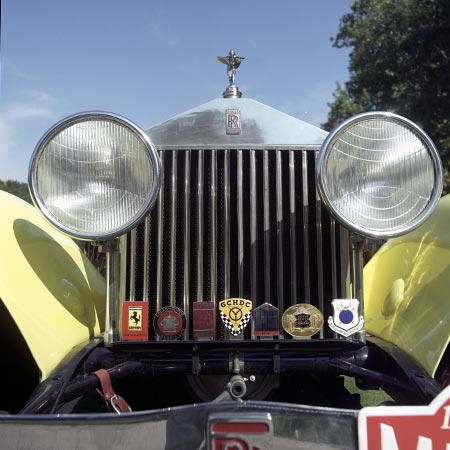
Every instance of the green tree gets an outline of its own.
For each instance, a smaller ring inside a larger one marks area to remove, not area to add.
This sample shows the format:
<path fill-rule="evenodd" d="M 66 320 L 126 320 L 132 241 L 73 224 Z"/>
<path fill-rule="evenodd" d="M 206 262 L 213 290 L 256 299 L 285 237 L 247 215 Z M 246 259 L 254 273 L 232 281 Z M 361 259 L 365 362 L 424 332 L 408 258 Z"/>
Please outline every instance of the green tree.
<path fill-rule="evenodd" d="M 350 48 L 349 79 L 344 86 L 338 85 L 331 104 L 327 122 L 322 126 L 327 129 L 331 129 L 341 121 L 356 113 L 373 110 L 385 110 L 395 112 L 412 120 L 421 126 L 432 137 L 440 152 L 448 174 L 450 166 L 450 0 L 355 0 L 351 7 L 352 12 L 342 16 L 338 33 L 333 44 L 337 48 Z"/>
<path fill-rule="evenodd" d="M 0 180 L 0 190 L 5 191 L 17 196 L 30 203 L 32 203 L 31 198 L 29 192 L 27 183 L 20 182 L 15 180 L 10 180 L 4 181 Z"/>

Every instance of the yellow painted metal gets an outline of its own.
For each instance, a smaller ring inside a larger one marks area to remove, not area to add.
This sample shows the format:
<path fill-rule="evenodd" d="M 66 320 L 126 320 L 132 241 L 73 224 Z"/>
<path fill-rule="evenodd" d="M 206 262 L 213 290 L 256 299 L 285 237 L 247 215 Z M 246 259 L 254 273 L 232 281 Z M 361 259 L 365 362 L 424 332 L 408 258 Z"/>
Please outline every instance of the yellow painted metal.
<path fill-rule="evenodd" d="M 366 328 L 368 333 L 381 337 L 395 344 L 409 353 L 425 368 L 430 375 L 434 374 L 450 339 L 450 195 L 442 198 L 432 216 L 420 227 L 407 235 L 390 240 L 383 246 L 369 262 L 364 269 L 364 284 Z"/>
<path fill-rule="evenodd" d="M 42 380 L 48 378 L 64 357 L 76 346 L 85 343 L 99 333 L 104 324 L 106 284 L 103 278 L 87 259 L 73 240 L 57 231 L 44 220 L 37 209 L 14 196 L 0 191 L 0 297 L 16 322 L 40 369 Z"/>

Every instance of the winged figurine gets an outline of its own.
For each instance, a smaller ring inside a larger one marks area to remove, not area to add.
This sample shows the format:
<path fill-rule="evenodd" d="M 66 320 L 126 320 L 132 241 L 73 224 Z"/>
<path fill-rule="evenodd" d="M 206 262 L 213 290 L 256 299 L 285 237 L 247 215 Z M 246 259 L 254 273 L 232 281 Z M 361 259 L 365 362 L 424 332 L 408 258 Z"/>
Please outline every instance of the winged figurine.
<path fill-rule="evenodd" d="M 244 59 L 246 58 L 235 55 L 237 54 L 232 50 L 231 49 L 228 55 L 229 56 L 223 57 L 218 56 L 217 59 L 222 63 L 227 65 L 228 78 L 229 78 L 230 85 L 234 85 L 234 82 L 236 70 Z"/>

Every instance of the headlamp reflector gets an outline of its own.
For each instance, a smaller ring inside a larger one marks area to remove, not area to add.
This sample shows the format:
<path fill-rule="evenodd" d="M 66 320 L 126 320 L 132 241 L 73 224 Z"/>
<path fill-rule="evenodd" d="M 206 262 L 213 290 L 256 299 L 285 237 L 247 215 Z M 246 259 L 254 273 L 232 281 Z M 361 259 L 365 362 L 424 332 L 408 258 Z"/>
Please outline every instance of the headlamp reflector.
<path fill-rule="evenodd" d="M 68 234 L 80 239 L 104 240 L 124 233 L 136 225 L 147 212 L 155 200 L 159 187 L 159 158 L 155 149 L 146 134 L 126 119 L 106 113 L 83 113 L 66 119 L 51 128 L 37 145 L 30 164 L 29 181 L 30 189 L 33 199 L 46 217 L 57 227 Z"/>
<path fill-rule="evenodd" d="M 328 136 L 321 148 L 317 162 L 318 186 L 324 200 L 337 219 L 354 231 L 370 237 L 391 237 L 405 233 L 419 225 L 427 218 L 438 201 L 442 188 L 442 164 L 435 146 L 427 135 L 412 122 L 400 116 L 388 113 L 376 112 L 356 116 L 343 123 Z"/>

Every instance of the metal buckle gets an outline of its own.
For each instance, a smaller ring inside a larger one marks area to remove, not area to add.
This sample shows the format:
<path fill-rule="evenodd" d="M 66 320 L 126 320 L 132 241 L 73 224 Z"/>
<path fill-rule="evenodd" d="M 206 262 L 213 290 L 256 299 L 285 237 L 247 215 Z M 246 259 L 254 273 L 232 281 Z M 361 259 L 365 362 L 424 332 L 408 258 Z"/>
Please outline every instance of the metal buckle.
<path fill-rule="evenodd" d="M 127 411 L 122 411 L 118 402 L 117 401 L 121 399 L 122 399 L 119 395 L 115 394 L 109 400 L 112 407 L 117 414 L 121 414 Z M 127 405 L 128 411 L 126 412 L 130 412 L 132 411 L 130 407 L 125 403 L 126 407 Z"/>

